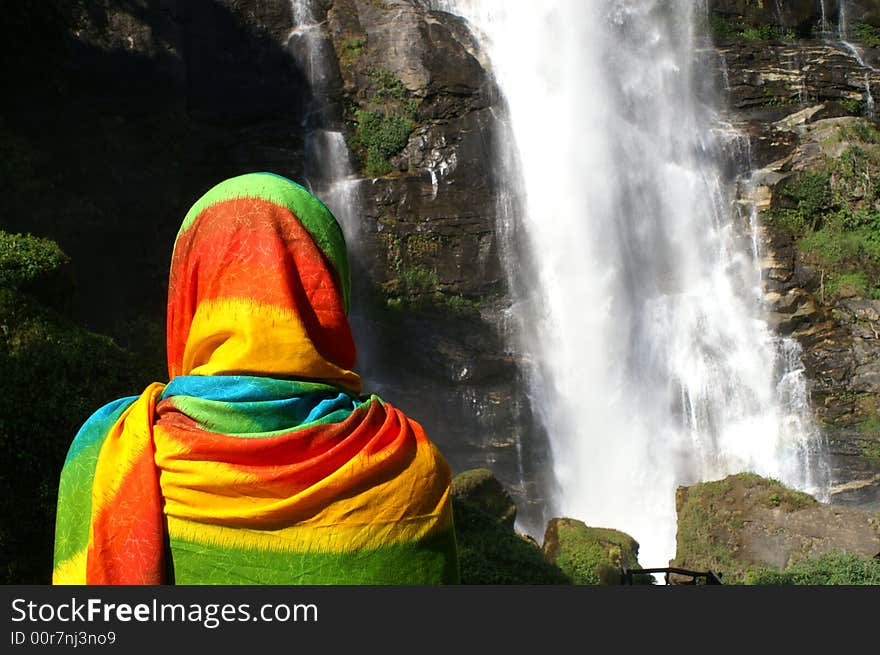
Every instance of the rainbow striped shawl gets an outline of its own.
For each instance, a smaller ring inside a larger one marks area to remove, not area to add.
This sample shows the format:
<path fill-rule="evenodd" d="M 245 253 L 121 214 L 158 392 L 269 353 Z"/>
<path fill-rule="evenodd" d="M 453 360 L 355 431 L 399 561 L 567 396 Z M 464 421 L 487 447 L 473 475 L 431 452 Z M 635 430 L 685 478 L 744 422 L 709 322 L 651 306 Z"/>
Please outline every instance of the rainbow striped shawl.
<path fill-rule="evenodd" d="M 449 493 L 450 469 L 419 424 L 376 396 L 360 396 L 360 377 L 352 371 L 356 353 L 348 322 L 349 272 L 343 233 L 328 209 L 305 189 L 280 176 L 260 172 L 227 180 L 210 190 L 187 214 L 175 243 L 169 285 L 167 337 L 170 383 L 150 385 L 142 394 L 107 404 L 88 420 L 74 439 L 61 475 L 56 526 L 54 584 L 433 584 L 459 581 Z"/>

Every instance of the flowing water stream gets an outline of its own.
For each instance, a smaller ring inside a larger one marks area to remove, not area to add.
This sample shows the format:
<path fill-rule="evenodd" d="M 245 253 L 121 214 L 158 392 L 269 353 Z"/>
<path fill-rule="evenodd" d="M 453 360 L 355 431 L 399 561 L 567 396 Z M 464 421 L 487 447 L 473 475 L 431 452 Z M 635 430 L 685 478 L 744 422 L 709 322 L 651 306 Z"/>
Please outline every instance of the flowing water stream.
<path fill-rule="evenodd" d="M 704 102 L 712 49 L 697 31 L 706 3 L 693 0 L 550 0 L 538 4 L 453 0 L 432 4 L 469 20 L 487 54 L 506 103 L 504 121 L 511 137 L 496 161 L 508 183 L 499 206 L 499 234 L 515 296 L 511 309 L 513 347 L 529 366 L 529 398 L 551 444 L 555 490 L 544 514 L 577 517 L 591 525 L 624 529 L 641 543 L 640 561 L 649 566 L 661 565 L 675 554 L 675 487 L 748 469 L 822 496 L 826 485 L 821 464 L 821 436 L 812 421 L 797 343 L 774 336 L 764 319 L 754 210 L 740 221 L 733 180 L 723 173 L 728 151 L 716 104 Z M 315 99 L 307 118 L 306 180 L 340 219 L 350 243 L 356 243 L 358 197 L 343 136 L 326 103 L 329 40 L 310 0 L 291 0 L 295 24 L 288 44 L 309 79 Z"/>
<path fill-rule="evenodd" d="M 698 26 L 705 17 L 705 3 L 694 0 L 549 0 L 538 4 L 453 0 L 432 5 L 468 19 L 478 36 L 506 102 L 510 150 L 499 154 L 497 165 L 506 167 L 508 195 L 499 210 L 504 239 L 515 233 L 526 256 L 508 243 L 507 268 L 518 294 L 514 305 L 516 345 L 525 362 L 530 362 L 530 397 L 551 442 L 556 490 L 550 513 L 627 531 L 641 543 L 640 560 L 647 566 L 662 566 L 675 552 L 675 487 L 749 470 L 821 496 L 827 484 L 822 474 L 821 436 L 812 420 L 797 343 L 777 337 L 766 324 L 755 242 L 735 208 L 734 183 L 725 177 L 717 105 L 700 100 L 714 58 Z"/>

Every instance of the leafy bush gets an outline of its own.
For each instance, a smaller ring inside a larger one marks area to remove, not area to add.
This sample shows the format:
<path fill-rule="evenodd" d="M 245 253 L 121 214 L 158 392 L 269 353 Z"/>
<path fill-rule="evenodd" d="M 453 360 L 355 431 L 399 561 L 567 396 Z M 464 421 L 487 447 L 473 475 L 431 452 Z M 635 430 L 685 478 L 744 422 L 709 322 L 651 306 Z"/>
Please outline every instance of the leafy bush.
<path fill-rule="evenodd" d="M 858 22 L 853 27 L 853 32 L 857 40 L 858 40 L 865 45 L 875 47 L 880 46 L 880 28 L 874 26 L 865 22 Z"/>
<path fill-rule="evenodd" d="M 44 584 L 50 582 L 58 478 L 71 441 L 85 419 L 105 403 L 143 390 L 159 366 L 142 360 L 118 347 L 110 338 L 86 331 L 38 302 L 34 296 L 15 287 L 38 282 L 68 259 L 56 244 L 43 238 L 0 233 L 0 368 L 0 449 L 5 454 L 0 464 L 0 516 L 0 584 Z"/>
<path fill-rule="evenodd" d="M 54 241 L 25 234 L 10 234 L 0 230 L 0 287 L 19 288 L 30 285 L 35 281 L 51 273 L 70 260 Z"/>
<path fill-rule="evenodd" d="M 833 552 L 816 557 L 806 559 L 781 571 L 769 569 L 764 569 L 754 572 L 747 576 L 746 583 L 754 585 L 880 585 L 880 561 L 861 555 L 843 552 Z"/>

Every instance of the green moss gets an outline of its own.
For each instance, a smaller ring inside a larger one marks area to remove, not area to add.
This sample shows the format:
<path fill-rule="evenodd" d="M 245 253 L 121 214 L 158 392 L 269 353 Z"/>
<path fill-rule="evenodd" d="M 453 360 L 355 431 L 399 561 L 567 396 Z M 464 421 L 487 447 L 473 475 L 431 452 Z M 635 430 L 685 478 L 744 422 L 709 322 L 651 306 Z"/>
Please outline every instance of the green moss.
<path fill-rule="evenodd" d="M 357 36 L 348 36 L 342 40 L 339 49 L 338 59 L 341 67 L 344 69 L 350 68 L 354 63 L 358 59 L 363 55 L 366 47 L 366 41 L 363 37 Z"/>
<path fill-rule="evenodd" d="M 864 434 L 875 434 L 880 435 L 880 415 L 872 414 L 858 424 L 857 429 Z"/>
<path fill-rule="evenodd" d="M 744 524 L 741 506 L 754 505 L 791 512 L 816 505 L 818 501 L 810 495 L 786 487 L 777 480 L 764 478 L 752 473 L 741 473 L 716 481 L 700 483 L 686 489 L 680 489 L 678 499 L 677 564 L 695 570 L 711 570 L 723 574 L 725 582 L 740 583 L 760 567 L 735 557 L 741 547 L 738 535 Z"/>
<path fill-rule="evenodd" d="M 880 585 L 880 560 L 857 554 L 837 551 L 802 560 L 782 571 L 764 568 L 748 573 L 745 583 L 753 585 Z"/>
<path fill-rule="evenodd" d="M 856 427 L 858 431 L 863 437 L 860 444 L 861 448 L 860 456 L 869 463 L 875 466 L 880 465 L 880 415 L 875 411 L 858 423 Z"/>
<path fill-rule="evenodd" d="M 546 560 L 537 545 L 518 535 L 514 531 L 500 523 L 497 519 L 468 502 L 453 498 L 453 511 L 458 549 L 462 584 L 480 585 L 495 584 L 523 584 L 527 585 L 570 584 L 571 580 L 556 566 Z"/>
<path fill-rule="evenodd" d="M 388 158 L 400 152 L 407 143 L 410 134 L 414 126 L 414 122 L 409 117 L 383 111 L 365 110 L 358 110 L 356 114 L 356 129 L 354 142 L 357 147 L 361 149 L 364 162 L 364 172 L 369 176 L 381 176 L 390 172 L 392 168 Z"/>
<path fill-rule="evenodd" d="M 368 75 L 372 83 L 373 93 L 369 100 L 354 112 L 354 132 L 351 145 L 362 161 L 362 169 L 366 175 L 374 177 L 385 175 L 391 172 L 392 168 L 389 158 L 399 153 L 407 144 L 409 137 L 416 125 L 415 120 L 418 104 L 400 80 L 388 71 L 379 68 L 370 70 Z"/>
<path fill-rule="evenodd" d="M 576 584 L 587 585 L 610 584 L 621 584 L 620 576 L 623 568 L 636 569 L 641 568 L 635 556 L 638 546 L 629 535 L 613 529 L 588 527 L 581 521 L 570 519 L 556 519 L 548 533 L 548 542 L 544 547 L 552 561 Z M 641 583 L 650 582 L 642 578 Z"/>

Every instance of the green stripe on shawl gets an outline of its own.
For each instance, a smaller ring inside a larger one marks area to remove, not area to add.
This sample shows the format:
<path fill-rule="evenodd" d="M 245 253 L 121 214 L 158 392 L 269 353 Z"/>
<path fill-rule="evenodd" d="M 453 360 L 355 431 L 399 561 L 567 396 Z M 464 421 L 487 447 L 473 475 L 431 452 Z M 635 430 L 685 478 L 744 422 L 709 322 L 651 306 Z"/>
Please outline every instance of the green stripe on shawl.
<path fill-rule="evenodd" d="M 379 549 L 349 553 L 292 552 L 262 551 L 242 548 L 216 546 L 171 539 L 171 546 L 174 556 L 173 583 L 179 585 L 209 584 L 224 585 L 257 584 L 354 585 L 455 584 L 459 579 L 457 559 L 448 555 L 455 550 L 454 530 L 450 529 L 417 542 L 398 544 Z"/>
<path fill-rule="evenodd" d="M 350 308 L 350 274 L 345 240 L 342 230 L 326 205 L 300 185 L 281 176 L 270 173 L 251 173 L 226 180 L 209 190 L 188 212 L 178 233 L 178 238 L 194 221 L 203 210 L 216 203 L 239 198 L 254 197 L 269 201 L 291 210 L 311 235 L 320 249 L 330 262 L 338 276 L 346 309 Z M 328 222 L 327 214 L 333 219 Z"/>
<path fill-rule="evenodd" d="M 56 515 L 56 527 L 54 561 L 56 566 L 85 549 L 88 543 L 92 504 L 92 485 L 83 483 L 92 480 L 100 451 L 109 430 L 138 397 L 134 396 L 118 400 L 103 407 L 90 417 L 77 434 L 69 450 L 59 483 L 58 504 L 66 509 Z"/>
<path fill-rule="evenodd" d="M 351 413 L 378 397 L 358 398 L 327 384 L 295 380 L 282 380 L 249 376 L 178 376 L 166 386 L 162 397 L 169 400 L 177 410 L 196 422 L 201 430 L 243 438 L 267 438 L 314 426 L 345 421 Z"/>

